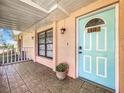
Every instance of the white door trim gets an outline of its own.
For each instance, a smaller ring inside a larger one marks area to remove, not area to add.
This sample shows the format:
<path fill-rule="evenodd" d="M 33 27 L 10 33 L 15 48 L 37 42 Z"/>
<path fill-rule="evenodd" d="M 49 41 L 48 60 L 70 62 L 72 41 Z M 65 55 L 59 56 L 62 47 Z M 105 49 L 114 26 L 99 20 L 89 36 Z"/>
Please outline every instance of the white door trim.
<path fill-rule="evenodd" d="M 116 34 L 116 38 L 115 53 L 115 93 L 119 93 L 119 4 L 116 4 L 112 5 L 102 9 L 96 11 L 83 16 L 77 18 L 76 21 L 76 34 L 77 32 L 76 37 L 77 37 L 76 40 L 76 77 L 78 78 L 79 77 L 78 68 L 78 61 L 79 63 L 78 56 L 79 58 L 78 54 L 79 56 L 78 52 L 79 52 L 78 48 L 79 46 L 78 47 L 79 43 L 79 37 L 78 39 L 79 35 L 79 31 L 78 33 L 79 29 L 78 28 L 79 24 L 78 23 L 80 19 L 85 17 L 88 16 L 101 12 L 112 8 L 115 8 L 116 24 L 116 28 L 114 29 L 116 29 L 115 34 Z"/>

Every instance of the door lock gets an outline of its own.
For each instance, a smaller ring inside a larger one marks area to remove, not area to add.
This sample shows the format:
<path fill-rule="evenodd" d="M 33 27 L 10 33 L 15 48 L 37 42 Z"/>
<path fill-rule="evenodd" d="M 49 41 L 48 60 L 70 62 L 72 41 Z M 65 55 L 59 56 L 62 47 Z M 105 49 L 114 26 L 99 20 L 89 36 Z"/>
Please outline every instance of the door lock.
<path fill-rule="evenodd" d="M 82 50 L 82 46 L 79 46 L 79 50 Z"/>

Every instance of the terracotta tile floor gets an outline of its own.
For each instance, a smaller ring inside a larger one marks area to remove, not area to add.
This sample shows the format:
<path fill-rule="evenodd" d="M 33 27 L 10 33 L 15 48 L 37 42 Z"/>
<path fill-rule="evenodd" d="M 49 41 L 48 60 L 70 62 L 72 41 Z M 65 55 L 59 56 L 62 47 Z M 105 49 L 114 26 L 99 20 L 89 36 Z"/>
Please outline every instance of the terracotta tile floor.
<path fill-rule="evenodd" d="M 24 62 L 26 63 L 21 63 L 4 66 L 0 66 L 0 93 L 113 93 L 109 91 L 99 87 L 99 86 L 94 85 L 84 81 L 77 79 L 74 80 L 74 79 L 69 78 L 69 77 L 62 81 L 57 80 L 57 79 L 54 72 L 50 69 L 40 64 L 31 62 Z"/>

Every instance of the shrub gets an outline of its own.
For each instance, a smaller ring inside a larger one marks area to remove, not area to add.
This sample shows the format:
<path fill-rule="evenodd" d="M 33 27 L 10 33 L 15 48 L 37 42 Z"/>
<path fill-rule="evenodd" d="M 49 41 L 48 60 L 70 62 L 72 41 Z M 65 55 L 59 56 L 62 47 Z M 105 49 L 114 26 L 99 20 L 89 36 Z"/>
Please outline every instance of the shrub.
<path fill-rule="evenodd" d="M 68 64 L 66 63 L 60 63 L 60 64 L 56 66 L 56 71 L 60 72 L 64 72 L 67 71 L 68 67 Z"/>

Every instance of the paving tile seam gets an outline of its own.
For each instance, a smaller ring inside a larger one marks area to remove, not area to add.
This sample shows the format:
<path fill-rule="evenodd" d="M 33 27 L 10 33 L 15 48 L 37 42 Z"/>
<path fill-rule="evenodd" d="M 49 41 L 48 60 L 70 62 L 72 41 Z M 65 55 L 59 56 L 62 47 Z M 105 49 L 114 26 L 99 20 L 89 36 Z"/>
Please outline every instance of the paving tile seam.
<path fill-rule="evenodd" d="M 8 86 L 9 88 L 9 92 L 11 93 L 11 89 L 8 76 L 7 73 L 6 69 L 7 70 L 8 69 L 4 68 L 5 70 L 6 75 L 7 79 Z"/>
<path fill-rule="evenodd" d="M 13 67 L 20 77 L 28 89 L 28 90 L 24 92 L 26 92 L 30 91 L 32 93 L 26 83 L 23 79 L 22 77 L 19 73 L 15 67 Z"/>

